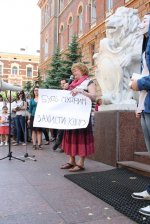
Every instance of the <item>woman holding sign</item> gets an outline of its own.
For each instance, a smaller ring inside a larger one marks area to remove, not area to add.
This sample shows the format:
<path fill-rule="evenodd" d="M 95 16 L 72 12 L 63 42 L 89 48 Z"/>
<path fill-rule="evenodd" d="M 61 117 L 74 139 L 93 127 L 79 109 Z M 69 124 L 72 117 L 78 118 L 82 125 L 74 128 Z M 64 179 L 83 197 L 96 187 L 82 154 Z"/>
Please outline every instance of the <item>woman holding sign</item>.
<path fill-rule="evenodd" d="M 91 118 L 90 118 L 88 126 L 85 128 L 72 130 L 68 130 L 64 131 L 64 136 L 63 140 L 62 147 L 67 155 L 69 155 L 69 161 L 60 168 L 62 169 L 69 169 L 70 172 L 74 172 L 81 171 L 85 169 L 84 165 L 85 157 L 90 155 L 94 153 L 94 140 L 92 131 L 92 127 Z M 79 93 L 90 98 L 94 102 L 96 98 L 96 88 L 94 82 L 89 78 L 88 73 L 88 69 L 85 64 L 81 63 L 77 63 L 72 66 L 72 72 L 74 77 L 74 81 L 69 85 L 69 84 L 66 85 L 66 89 L 70 90 L 73 97 Z M 76 160 L 76 156 L 79 156 L 79 160 L 77 162 Z"/>

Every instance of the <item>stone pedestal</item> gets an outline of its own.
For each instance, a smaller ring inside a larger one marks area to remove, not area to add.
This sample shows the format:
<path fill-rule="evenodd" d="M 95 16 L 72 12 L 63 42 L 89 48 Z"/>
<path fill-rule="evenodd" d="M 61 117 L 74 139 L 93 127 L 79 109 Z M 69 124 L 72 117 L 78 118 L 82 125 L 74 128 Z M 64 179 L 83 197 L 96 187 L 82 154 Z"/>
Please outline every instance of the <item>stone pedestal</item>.
<path fill-rule="evenodd" d="M 94 138 L 95 142 L 95 152 L 93 156 L 91 158 L 94 160 L 102 162 L 109 165 L 116 166 L 117 161 L 126 161 L 133 160 L 133 155 L 135 151 L 146 151 L 146 147 L 144 141 L 143 135 L 139 119 L 135 118 L 135 112 L 133 111 L 100 111 L 95 113 Z"/>

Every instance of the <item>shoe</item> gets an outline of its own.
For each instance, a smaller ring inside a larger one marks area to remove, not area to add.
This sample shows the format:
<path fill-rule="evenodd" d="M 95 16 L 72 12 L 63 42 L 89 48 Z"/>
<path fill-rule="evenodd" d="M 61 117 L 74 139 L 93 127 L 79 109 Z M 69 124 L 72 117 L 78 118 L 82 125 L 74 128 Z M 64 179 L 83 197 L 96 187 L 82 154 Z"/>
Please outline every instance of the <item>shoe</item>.
<path fill-rule="evenodd" d="M 15 143 L 16 143 L 16 140 L 13 140 L 10 142 Z"/>
<path fill-rule="evenodd" d="M 60 149 L 59 153 L 63 153 L 65 151 L 62 149 Z"/>
<path fill-rule="evenodd" d="M 33 144 L 32 149 L 35 150 L 37 149 L 35 144 L 34 146 Z"/>
<path fill-rule="evenodd" d="M 56 140 L 54 139 L 56 138 L 52 137 L 50 138 L 50 142 L 52 142 Z"/>
<path fill-rule="evenodd" d="M 146 207 L 139 209 L 139 213 L 144 214 L 142 215 L 150 216 L 150 206 L 146 206 Z"/>
<path fill-rule="evenodd" d="M 7 146 L 8 144 L 8 142 L 4 142 L 6 143 L 3 145 Z"/>
<path fill-rule="evenodd" d="M 2 143 L 1 141 L 0 146 L 3 146 L 3 142 Z"/>
<path fill-rule="evenodd" d="M 49 145 L 50 143 L 48 140 L 45 144 L 45 145 Z"/>
<path fill-rule="evenodd" d="M 52 148 L 54 151 L 58 148 L 58 145 L 56 143 Z"/>
<path fill-rule="evenodd" d="M 134 193 L 131 195 L 134 199 L 146 200 L 150 200 L 150 194 L 146 191 L 142 191 L 144 192 Z"/>
<path fill-rule="evenodd" d="M 38 145 L 38 149 L 41 150 L 42 150 L 42 146 L 40 145 Z"/>
<path fill-rule="evenodd" d="M 70 163 L 67 163 L 63 165 L 62 164 L 61 169 L 69 169 L 73 167 L 74 167 L 74 165 Z"/>
<path fill-rule="evenodd" d="M 14 143 L 11 145 L 15 146 L 19 145 L 19 143 L 15 142 L 17 143 Z"/>
<path fill-rule="evenodd" d="M 25 146 L 28 144 L 24 143 L 21 145 Z"/>
<path fill-rule="evenodd" d="M 85 168 L 81 166 L 76 164 L 73 168 L 69 169 L 69 172 L 77 172 L 85 170 Z"/>

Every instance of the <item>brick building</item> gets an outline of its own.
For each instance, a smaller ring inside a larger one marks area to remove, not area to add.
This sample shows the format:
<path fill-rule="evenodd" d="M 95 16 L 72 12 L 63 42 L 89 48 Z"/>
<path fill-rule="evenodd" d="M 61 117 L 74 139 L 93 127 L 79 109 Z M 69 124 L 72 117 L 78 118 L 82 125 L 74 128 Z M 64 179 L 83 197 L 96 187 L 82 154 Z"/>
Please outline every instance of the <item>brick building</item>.
<path fill-rule="evenodd" d="M 31 82 L 35 81 L 38 74 L 39 58 L 39 56 L 37 55 L 20 54 L 10 53 L 4 53 L 0 52 L 0 75 L 4 81 L 15 85 L 23 86 L 27 81 L 31 81 Z"/>
<path fill-rule="evenodd" d="M 50 62 L 52 56 L 57 45 L 59 45 L 62 53 L 66 50 L 68 45 L 71 40 L 71 36 L 74 34 L 78 35 L 78 41 L 80 46 L 82 50 L 83 60 L 90 62 L 89 67 L 95 68 L 94 65 L 93 54 L 98 52 L 100 38 L 101 39 L 105 37 L 105 21 L 118 7 L 123 6 L 135 8 L 139 10 L 139 16 L 142 17 L 146 12 L 150 11 L 150 0 L 39 0 L 38 5 L 41 9 L 41 30 L 40 69 L 44 76 L 47 66 Z"/>

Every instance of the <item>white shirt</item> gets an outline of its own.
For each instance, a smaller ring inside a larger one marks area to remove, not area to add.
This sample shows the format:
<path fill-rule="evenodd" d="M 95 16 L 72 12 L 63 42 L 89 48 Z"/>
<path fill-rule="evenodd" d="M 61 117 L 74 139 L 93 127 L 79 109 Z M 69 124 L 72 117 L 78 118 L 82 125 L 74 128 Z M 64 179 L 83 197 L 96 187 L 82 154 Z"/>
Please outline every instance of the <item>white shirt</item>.
<path fill-rule="evenodd" d="M 147 91 L 145 90 L 141 90 L 143 91 L 140 91 L 139 97 L 139 101 L 137 109 L 137 113 L 141 113 L 144 109 L 144 105 L 145 99 L 147 95 Z M 145 56 L 145 51 L 143 54 L 143 67 L 141 77 L 142 78 L 149 75 L 149 71 L 146 63 Z"/>

